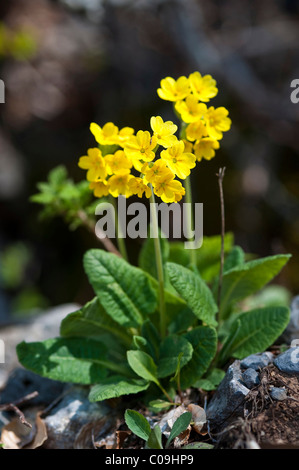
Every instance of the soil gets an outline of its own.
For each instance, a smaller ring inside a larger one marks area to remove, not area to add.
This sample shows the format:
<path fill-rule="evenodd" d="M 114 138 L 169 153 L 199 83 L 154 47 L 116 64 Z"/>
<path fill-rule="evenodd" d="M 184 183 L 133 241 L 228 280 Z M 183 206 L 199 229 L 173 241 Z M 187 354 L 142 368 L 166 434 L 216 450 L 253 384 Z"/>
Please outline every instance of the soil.
<path fill-rule="evenodd" d="M 299 380 L 297 377 L 288 375 L 279 371 L 273 364 L 261 370 L 261 384 L 250 391 L 244 404 L 244 419 L 239 418 L 221 433 L 217 447 L 222 448 L 253 448 L 257 443 L 262 448 L 274 449 L 283 448 L 287 449 L 292 448 L 299 448 Z M 283 401 L 278 401 L 272 400 L 269 393 L 271 386 L 278 387 L 285 387 L 288 395 L 287 399 Z"/>

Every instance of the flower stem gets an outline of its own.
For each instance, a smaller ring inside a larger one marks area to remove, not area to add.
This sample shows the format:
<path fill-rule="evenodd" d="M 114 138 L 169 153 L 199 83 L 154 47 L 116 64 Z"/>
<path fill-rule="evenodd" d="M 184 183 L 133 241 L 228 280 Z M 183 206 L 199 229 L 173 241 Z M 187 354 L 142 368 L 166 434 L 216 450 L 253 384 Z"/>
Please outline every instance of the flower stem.
<path fill-rule="evenodd" d="M 154 241 L 156 264 L 159 286 L 159 299 L 160 321 L 160 333 L 162 338 L 164 338 L 166 334 L 166 313 L 165 309 L 164 288 L 164 274 L 161 247 L 159 235 L 158 222 L 158 218 L 155 199 L 152 187 L 150 191 L 152 191 L 150 200 L 151 204 L 152 221 Z"/>
<path fill-rule="evenodd" d="M 221 218 L 221 253 L 220 268 L 218 288 L 218 307 L 220 313 L 221 301 L 221 294 L 223 277 L 224 259 L 224 251 L 225 229 L 225 207 L 224 202 L 223 185 L 223 181 L 225 173 L 226 168 L 224 167 L 225 168 L 220 168 L 218 174 L 217 173 L 219 188 L 220 196 Z"/>
<path fill-rule="evenodd" d="M 118 222 L 118 214 L 117 205 L 115 201 L 114 197 L 110 197 L 110 199 L 114 207 L 115 213 L 115 225 L 117 241 L 118 246 L 121 254 L 123 258 L 127 261 L 128 261 L 128 256 L 125 243 L 125 239 L 121 236 L 122 234 L 122 228 L 120 224 Z"/>
<path fill-rule="evenodd" d="M 161 384 L 159 382 L 159 387 L 170 403 L 174 405 L 174 403 L 170 396 Z"/>
<path fill-rule="evenodd" d="M 184 181 L 184 186 L 186 191 L 185 196 L 185 201 L 188 205 L 189 203 L 190 210 L 191 211 L 187 210 L 187 218 L 186 222 L 188 233 L 187 231 L 187 235 L 188 241 L 192 241 L 191 231 L 194 229 L 194 220 L 192 202 L 192 201 L 191 179 L 189 175 Z M 196 262 L 196 253 L 195 249 L 190 249 L 190 265 L 194 267 L 196 267 L 197 263 Z"/>

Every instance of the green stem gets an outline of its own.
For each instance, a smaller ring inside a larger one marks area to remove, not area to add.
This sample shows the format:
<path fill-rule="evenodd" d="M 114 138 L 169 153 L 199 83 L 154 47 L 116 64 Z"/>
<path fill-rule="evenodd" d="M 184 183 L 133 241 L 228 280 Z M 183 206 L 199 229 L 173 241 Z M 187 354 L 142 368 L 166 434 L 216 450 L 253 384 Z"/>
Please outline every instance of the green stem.
<path fill-rule="evenodd" d="M 226 168 L 224 167 L 219 169 L 219 173 L 217 174 L 218 178 L 219 189 L 220 195 L 221 217 L 221 253 L 220 268 L 218 288 L 218 307 L 219 315 L 220 317 L 221 305 L 221 294 L 223 277 L 224 259 L 224 250 L 225 228 L 225 207 L 224 202 L 223 185 L 223 181 L 225 173 Z"/>
<path fill-rule="evenodd" d="M 161 247 L 159 235 L 158 222 L 158 218 L 153 188 L 151 188 L 152 193 L 150 198 L 152 215 L 152 221 L 154 241 L 156 264 L 159 286 L 159 299 L 160 321 L 160 333 L 162 338 L 164 338 L 166 334 L 166 313 L 165 309 L 164 288 L 164 274 Z"/>
<path fill-rule="evenodd" d="M 186 222 L 188 231 L 187 236 L 188 241 L 192 241 L 191 231 L 194 229 L 194 220 L 192 202 L 192 201 L 191 179 L 189 175 L 184 181 L 184 185 L 186 193 L 185 194 L 185 202 L 190 205 L 188 206 L 192 209 L 189 211 L 191 212 L 187 211 L 187 218 Z M 196 267 L 197 264 L 196 259 L 196 253 L 195 249 L 190 249 L 190 262 L 191 266 Z"/>
<path fill-rule="evenodd" d="M 161 390 L 171 404 L 174 404 L 173 400 L 171 398 L 167 392 L 164 388 L 159 382 L 158 385 Z"/>
<path fill-rule="evenodd" d="M 114 207 L 115 211 L 115 223 L 116 233 L 117 243 L 121 254 L 123 258 L 127 261 L 128 261 L 128 256 L 125 243 L 125 239 L 122 236 L 122 228 L 120 224 L 118 224 L 118 214 L 117 205 L 114 198 L 110 196 L 110 199 Z"/>

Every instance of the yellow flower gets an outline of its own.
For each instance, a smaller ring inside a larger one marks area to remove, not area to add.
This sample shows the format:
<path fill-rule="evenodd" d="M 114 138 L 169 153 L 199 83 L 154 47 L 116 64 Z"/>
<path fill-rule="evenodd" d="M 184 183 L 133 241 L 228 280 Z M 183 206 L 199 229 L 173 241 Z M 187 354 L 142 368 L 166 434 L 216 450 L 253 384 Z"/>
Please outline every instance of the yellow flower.
<path fill-rule="evenodd" d="M 138 177 L 133 177 L 129 182 L 128 184 L 129 188 L 133 194 L 137 194 L 139 196 L 138 197 L 142 198 L 144 192 L 147 198 L 150 198 L 151 194 L 151 190 L 149 186 L 145 184 L 142 178 Z"/>
<path fill-rule="evenodd" d="M 122 195 L 126 197 L 130 197 L 132 194 L 132 192 L 129 187 L 129 181 L 134 177 L 126 171 L 123 172 L 112 176 L 111 176 L 109 180 L 108 179 L 109 185 L 109 190 L 110 194 L 114 197 L 119 197 L 117 196 Z"/>
<path fill-rule="evenodd" d="M 90 123 L 90 130 L 94 136 L 96 141 L 101 145 L 113 145 L 118 143 L 118 127 L 113 124 L 112 122 L 108 122 L 101 128 L 98 124 L 94 123 Z"/>
<path fill-rule="evenodd" d="M 218 92 L 216 85 L 216 81 L 209 75 L 203 76 L 197 71 L 189 75 L 189 80 L 191 89 L 194 95 L 197 99 L 201 101 L 208 102 L 212 98 L 216 96 Z"/>
<path fill-rule="evenodd" d="M 197 98 L 193 95 L 188 95 L 185 101 L 179 101 L 175 104 L 175 108 L 180 115 L 182 120 L 187 123 L 195 122 L 204 117 L 207 111 L 207 106 L 203 103 L 199 103 Z"/>
<path fill-rule="evenodd" d="M 231 120 L 228 116 L 228 110 L 224 107 L 217 107 L 219 108 L 210 107 L 207 111 L 205 118 L 207 129 L 209 136 L 215 139 L 220 140 L 223 136 L 223 132 L 228 131 L 231 126 Z"/>
<path fill-rule="evenodd" d="M 189 141 L 193 141 L 198 140 L 208 135 L 207 129 L 203 121 L 202 120 L 198 120 L 198 121 L 190 123 L 187 127 L 186 130 L 186 136 Z"/>
<path fill-rule="evenodd" d="M 191 168 L 194 168 L 196 164 L 196 160 L 195 156 L 191 153 L 184 153 L 185 145 L 183 141 L 180 141 L 174 145 L 166 150 L 161 151 L 161 157 L 166 163 L 169 169 L 176 175 L 181 179 L 185 179 L 190 173 Z"/>
<path fill-rule="evenodd" d="M 131 167 L 132 169 L 132 163 L 130 159 L 126 156 L 123 150 L 118 150 L 115 154 L 111 154 L 104 156 L 108 175 L 116 174 L 121 173 L 125 171 L 129 174 Z"/>
<path fill-rule="evenodd" d="M 181 184 L 180 186 L 176 188 L 176 191 L 174 196 L 175 198 L 174 202 L 179 202 L 185 194 L 185 189 Z"/>
<path fill-rule="evenodd" d="M 168 121 L 164 122 L 160 116 L 152 116 L 150 122 L 153 133 L 157 140 L 158 144 L 166 148 L 172 145 L 177 141 L 177 137 L 173 135 L 177 130 L 177 126 L 172 121 Z"/>
<path fill-rule="evenodd" d="M 219 149 L 220 145 L 218 141 L 208 137 L 209 138 L 204 138 L 194 144 L 194 152 L 196 157 L 198 161 L 201 161 L 202 159 L 203 158 L 207 160 L 211 160 L 215 155 L 215 149 Z"/>
<path fill-rule="evenodd" d="M 134 133 L 134 129 L 129 127 L 125 127 L 119 130 L 118 139 L 118 143 L 121 147 L 125 147 L 124 146 L 129 139 L 131 138 Z"/>
<path fill-rule="evenodd" d="M 138 131 L 136 136 L 132 136 L 127 142 L 124 147 L 124 150 L 127 157 L 131 159 L 133 164 L 138 171 L 140 166 L 137 162 L 142 161 L 142 162 L 146 161 L 148 162 L 153 160 L 155 156 L 153 149 L 156 147 L 157 141 L 156 137 L 151 135 L 148 131 Z M 135 165 L 137 165 L 137 169 Z"/>
<path fill-rule="evenodd" d="M 193 153 L 193 143 L 186 140 L 183 140 L 183 141 L 185 145 L 185 151 L 188 153 Z"/>
<path fill-rule="evenodd" d="M 190 91 L 189 81 L 187 77 L 181 76 L 176 80 L 170 77 L 167 77 L 161 80 L 160 85 L 162 86 L 156 91 L 161 99 L 174 102 L 180 100 L 184 99 L 185 97 L 189 95 Z"/>
<path fill-rule="evenodd" d="M 109 183 L 105 180 L 101 181 L 95 182 L 91 182 L 89 188 L 94 191 L 94 196 L 100 198 L 109 194 Z"/>
<path fill-rule="evenodd" d="M 87 180 L 91 182 L 106 179 L 107 173 L 105 162 L 101 152 L 98 148 L 92 148 L 88 150 L 88 156 L 82 156 L 79 160 L 78 166 L 83 169 L 88 170 L 87 175 Z"/>
<path fill-rule="evenodd" d="M 143 174 L 144 172 L 144 181 L 147 183 L 151 183 L 154 187 L 158 180 L 166 174 L 169 174 L 170 169 L 168 169 L 165 161 L 161 159 L 156 160 L 154 163 L 149 165 L 145 164 L 141 170 Z"/>
<path fill-rule="evenodd" d="M 174 179 L 173 173 L 169 169 L 167 174 L 166 172 L 156 183 L 154 188 L 154 192 L 157 196 L 161 198 L 163 202 L 168 203 L 177 202 L 182 199 L 183 195 L 185 194 L 185 190 L 180 182 Z"/>

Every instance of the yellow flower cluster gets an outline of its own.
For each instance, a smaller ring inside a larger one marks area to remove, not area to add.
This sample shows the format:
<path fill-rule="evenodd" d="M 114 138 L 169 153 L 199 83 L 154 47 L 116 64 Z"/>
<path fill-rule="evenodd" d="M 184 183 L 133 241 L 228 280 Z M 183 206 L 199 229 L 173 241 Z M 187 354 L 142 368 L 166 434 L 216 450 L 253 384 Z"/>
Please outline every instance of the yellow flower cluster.
<path fill-rule="evenodd" d="M 118 129 L 111 121 L 102 127 L 94 123 L 91 124 L 90 129 L 99 144 L 99 148 L 89 148 L 87 155 L 81 157 L 78 164 L 80 168 L 87 170 L 87 179 L 96 197 L 101 197 L 110 194 L 115 197 L 121 195 L 128 197 L 134 194 L 141 198 L 144 194 L 148 199 L 151 195 L 151 186 L 154 193 L 167 203 L 178 202 L 186 194 L 181 182 L 175 178 L 184 179 L 190 174 L 190 170 L 195 167 L 196 157 L 190 152 L 186 152 L 184 142 L 174 135 L 178 127 L 171 121 L 164 122 L 161 116 L 151 117 L 150 124 L 152 132 L 140 130 L 135 134 L 133 129 L 129 128 Z M 158 147 L 163 147 L 159 158 L 155 160 Z M 132 168 L 139 172 L 139 176 L 132 175 Z M 105 153 L 112 145 L 114 153 Z"/>
<path fill-rule="evenodd" d="M 121 195 L 129 197 L 134 194 L 141 198 L 144 194 L 149 199 L 152 191 L 166 203 L 179 202 L 185 193 L 185 189 L 178 179 L 183 180 L 189 176 L 191 169 L 195 167 L 197 161 L 213 158 L 225 131 L 230 130 L 231 122 L 225 107 L 207 107 L 206 103 L 218 93 L 215 80 L 209 75 L 202 76 L 199 72 L 193 72 L 188 78 L 183 76 L 176 80 L 170 77 L 161 80 L 161 87 L 157 91 L 160 98 L 174 102 L 174 107 L 182 122 L 181 141 L 174 135 L 179 128 L 171 121 L 165 121 L 159 116 L 153 116 L 150 120 L 151 132 L 140 130 L 135 134 L 134 129 L 127 127 L 120 129 L 112 122 L 108 122 L 102 127 L 95 123 L 91 123 L 90 129 L 99 147 L 89 149 L 86 155 L 81 157 L 78 164 L 80 168 L 87 170 L 86 178 L 90 183 L 90 187 L 96 197 L 106 196 L 110 194 L 114 197 Z M 140 173 L 136 176 L 133 172 Z"/>
<path fill-rule="evenodd" d="M 190 74 L 188 78 L 184 76 L 179 77 L 176 81 L 173 77 L 167 77 L 161 80 L 161 86 L 157 91 L 160 98 L 165 100 L 174 102 L 174 106 L 177 113 L 186 125 L 183 136 L 188 146 L 188 150 L 196 155 L 197 162 L 203 159 L 210 160 L 215 156 L 215 150 L 220 147 L 219 140 L 223 138 L 223 133 L 229 130 L 231 126 L 231 121 L 228 115 L 228 110 L 224 107 L 207 107 L 206 102 L 217 95 L 218 91 L 215 80 L 209 75 L 202 76 L 198 71 Z"/>

